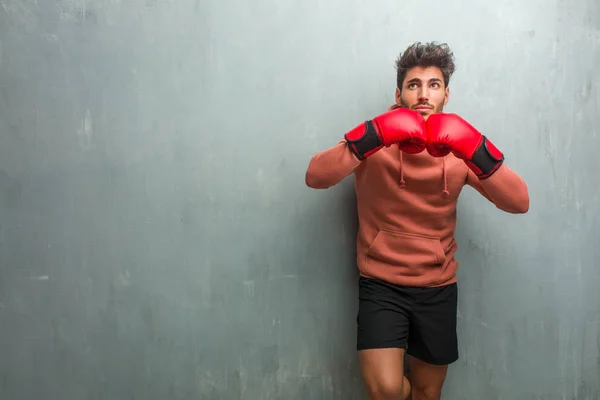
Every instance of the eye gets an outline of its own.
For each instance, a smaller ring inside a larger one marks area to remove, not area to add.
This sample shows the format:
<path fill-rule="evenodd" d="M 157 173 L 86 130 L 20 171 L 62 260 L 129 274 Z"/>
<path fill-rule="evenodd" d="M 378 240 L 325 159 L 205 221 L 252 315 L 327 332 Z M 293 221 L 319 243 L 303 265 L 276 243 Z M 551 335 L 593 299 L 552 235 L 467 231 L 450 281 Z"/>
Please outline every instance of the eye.
<path fill-rule="evenodd" d="M 440 84 L 437 82 L 436 82 L 432 84 L 433 87 L 438 88 L 440 87 Z"/>
<path fill-rule="evenodd" d="M 416 83 L 412 83 L 407 86 L 409 87 L 407 88 L 412 89 L 416 88 Z"/>

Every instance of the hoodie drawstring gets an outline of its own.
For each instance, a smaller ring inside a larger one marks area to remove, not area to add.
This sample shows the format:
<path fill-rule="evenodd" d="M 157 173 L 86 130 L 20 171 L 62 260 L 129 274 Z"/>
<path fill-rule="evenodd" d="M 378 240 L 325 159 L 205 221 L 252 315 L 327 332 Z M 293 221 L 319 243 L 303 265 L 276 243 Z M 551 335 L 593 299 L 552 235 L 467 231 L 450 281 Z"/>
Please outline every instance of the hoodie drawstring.
<path fill-rule="evenodd" d="M 449 194 L 447 183 L 447 173 L 446 168 L 445 157 L 442 158 L 443 166 L 442 165 L 443 172 L 443 194 L 446 196 L 450 195 Z M 400 161 L 400 176 L 399 187 L 406 187 L 406 183 L 404 178 L 403 163 L 403 153 L 400 149 L 399 151 Z"/>
<path fill-rule="evenodd" d="M 406 185 L 404 178 L 403 167 L 403 153 L 400 149 L 399 154 L 400 152 L 400 179 L 399 186 L 401 187 L 405 187 Z"/>
<path fill-rule="evenodd" d="M 446 170 L 445 157 L 442 158 L 443 162 L 443 175 L 444 185 L 443 194 L 447 196 L 449 195 L 449 192 L 447 188 L 447 177 Z"/>

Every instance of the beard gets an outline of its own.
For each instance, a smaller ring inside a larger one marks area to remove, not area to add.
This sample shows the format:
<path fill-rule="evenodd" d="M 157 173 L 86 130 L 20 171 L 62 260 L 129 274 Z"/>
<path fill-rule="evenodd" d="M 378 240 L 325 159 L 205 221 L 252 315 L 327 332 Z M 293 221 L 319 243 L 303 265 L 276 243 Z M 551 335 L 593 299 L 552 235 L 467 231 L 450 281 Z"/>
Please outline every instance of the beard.
<path fill-rule="evenodd" d="M 431 110 L 428 110 L 427 114 L 434 113 L 439 113 L 443 112 L 444 105 L 443 102 L 440 103 L 436 105 L 426 102 L 420 102 L 410 106 L 401 99 L 400 102 L 400 107 L 410 109 L 414 109 L 417 107 L 422 106 L 426 106 L 431 108 Z"/>

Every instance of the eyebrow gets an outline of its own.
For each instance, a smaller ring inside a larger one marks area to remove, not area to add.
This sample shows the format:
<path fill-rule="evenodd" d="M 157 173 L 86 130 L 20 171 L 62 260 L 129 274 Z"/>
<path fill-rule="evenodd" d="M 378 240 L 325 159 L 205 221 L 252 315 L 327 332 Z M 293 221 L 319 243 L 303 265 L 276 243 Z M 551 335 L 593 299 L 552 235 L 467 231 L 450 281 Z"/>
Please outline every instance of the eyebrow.
<path fill-rule="evenodd" d="M 422 81 L 418 78 L 415 78 L 408 80 L 407 83 L 416 83 Z M 430 82 L 442 82 L 442 80 L 438 78 L 433 78 L 428 81 Z"/>

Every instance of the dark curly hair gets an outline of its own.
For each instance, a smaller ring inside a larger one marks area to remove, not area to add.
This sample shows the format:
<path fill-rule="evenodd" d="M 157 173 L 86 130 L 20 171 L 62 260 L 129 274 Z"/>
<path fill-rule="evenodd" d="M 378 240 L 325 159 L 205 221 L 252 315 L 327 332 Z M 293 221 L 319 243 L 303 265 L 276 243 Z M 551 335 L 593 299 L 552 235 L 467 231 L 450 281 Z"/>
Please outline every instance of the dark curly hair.
<path fill-rule="evenodd" d="M 437 67 L 441 70 L 444 80 L 445 87 L 448 87 L 450 79 L 455 70 L 454 55 L 447 44 L 439 44 L 436 42 L 431 42 L 423 44 L 420 42 L 416 42 L 408 47 L 397 59 L 395 63 L 397 71 L 397 87 L 401 89 L 404 80 L 407 73 L 410 69 L 418 66 L 423 67 Z"/>

